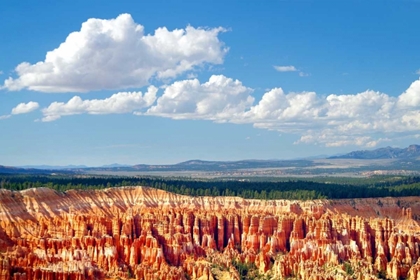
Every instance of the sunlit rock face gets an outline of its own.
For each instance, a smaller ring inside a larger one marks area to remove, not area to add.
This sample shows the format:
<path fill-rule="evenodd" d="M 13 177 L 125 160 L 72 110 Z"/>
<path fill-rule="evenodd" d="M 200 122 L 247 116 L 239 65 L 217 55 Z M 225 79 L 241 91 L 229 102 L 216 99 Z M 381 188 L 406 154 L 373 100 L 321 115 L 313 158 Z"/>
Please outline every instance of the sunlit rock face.
<path fill-rule="evenodd" d="M 420 214 L 420 197 L 367 199 L 298 201 L 277 200 L 273 201 L 249 200 L 233 197 L 187 197 L 145 187 L 126 187 L 103 190 L 57 192 L 46 188 L 32 189 L 16 192 L 0 189 L 0 279 L 115 279 L 119 278 L 154 279 L 239 279 L 244 273 L 235 264 L 240 263 L 249 266 L 253 278 L 280 279 L 295 277 L 302 279 L 377 279 L 378 277 L 420 279 L 420 227 L 418 221 Z"/>

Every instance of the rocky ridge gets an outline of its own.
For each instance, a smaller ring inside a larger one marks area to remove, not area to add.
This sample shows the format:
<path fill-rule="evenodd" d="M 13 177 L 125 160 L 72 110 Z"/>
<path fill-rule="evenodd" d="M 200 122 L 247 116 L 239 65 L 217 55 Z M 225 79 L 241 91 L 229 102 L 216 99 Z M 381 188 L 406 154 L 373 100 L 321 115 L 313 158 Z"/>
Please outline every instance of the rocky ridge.
<path fill-rule="evenodd" d="M 236 197 L 187 197 L 145 187 L 125 187 L 102 190 L 69 191 L 64 193 L 45 188 L 31 189 L 18 192 L 0 189 L 0 280 L 13 279 L 115 279 L 119 278 L 152 279 L 242 279 L 248 269 L 248 277 L 264 279 L 283 279 L 293 277 L 304 279 L 377 279 L 378 277 L 420 279 L 420 226 L 418 221 L 420 216 L 420 197 L 365 199 L 299 201 L 277 200 L 248 200 Z"/>
<path fill-rule="evenodd" d="M 416 159 L 420 158 L 420 145 L 416 145 L 412 144 L 406 148 L 397 148 L 389 147 L 380 148 L 372 150 L 366 150 L 354 151 L 343 155 L 328 157 L 331 159 L 401 159 L 405 160 L 410 159 Z"/>

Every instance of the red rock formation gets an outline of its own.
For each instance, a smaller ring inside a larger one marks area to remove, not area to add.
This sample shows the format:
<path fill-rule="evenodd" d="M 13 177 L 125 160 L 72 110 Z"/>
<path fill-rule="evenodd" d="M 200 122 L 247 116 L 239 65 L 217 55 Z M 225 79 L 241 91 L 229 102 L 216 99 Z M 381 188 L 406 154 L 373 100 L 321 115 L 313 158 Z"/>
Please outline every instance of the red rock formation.
<path fill-rule="evenodd" d="M 413 217 L 420 217 L 420 197 L 398 198 L 363 199 L 327 201 L 271 201 L 249 200 L 231 197 L 187 197 L 149 188 L 137 187 L 69 192 L 63 193 L 44 188 L 13 192 L 0 189 L 0 280 L 11 279 L 96 279 L 107 278 L 168 279 L 216 279 L 220 277 L 240 279 L 240 271 L 233 264 L 242 263 L 258 268 L 251 272 L 263 274 L 274 279 L 295 276 L 305 279 L 376 279 L 377 275 L 395 279 L 403 278 L 420 279 L 420 225 Z"/>

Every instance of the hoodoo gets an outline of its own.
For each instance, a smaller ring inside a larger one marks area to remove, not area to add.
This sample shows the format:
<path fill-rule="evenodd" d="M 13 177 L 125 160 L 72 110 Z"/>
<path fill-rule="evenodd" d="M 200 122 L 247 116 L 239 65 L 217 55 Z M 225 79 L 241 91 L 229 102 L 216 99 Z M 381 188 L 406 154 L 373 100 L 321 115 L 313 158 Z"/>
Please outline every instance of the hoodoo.
<path fill-rule="evenodd" d="M 249 200 L 236 197 L 188 197 L 146 187 L 125 187 L 102 190 L 75 190 L 60 192 L 45 188 L 30 189 L 18 192 L 0 189 L 0 280 L 16 279 L 95 279 L 116 278 L 155 279 L 241 279 L 246 271 L 249 278 L 280 279 L 291 277 L 303 279 L 374 279 L 387 277 L 393 279 L 420 279 L 420 226 L 418 220 L 420 216 L 420 197 L 299 201 L 277 200 Z"/>

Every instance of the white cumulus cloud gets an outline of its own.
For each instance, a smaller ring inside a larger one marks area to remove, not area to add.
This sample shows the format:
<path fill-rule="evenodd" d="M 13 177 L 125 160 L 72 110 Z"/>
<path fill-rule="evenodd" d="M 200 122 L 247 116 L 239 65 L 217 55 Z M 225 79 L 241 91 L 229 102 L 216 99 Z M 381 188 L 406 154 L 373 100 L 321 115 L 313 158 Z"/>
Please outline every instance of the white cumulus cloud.
<path fill-rule="evenodd" d="M 201 84 L 198 79 L 194 79 L 178 81 L 166 87 L 163 95 L 157 100 L 157 104 L 149 109 L 145 114 L 172 118 L 177 119 L 204 119 L 216 121 L 225 121 L 233 118 L 238 115 L 240 115 L 253 104 L 254 98 L 250 96 L 252 90 L 242 85 L 241 81 L 232 79 L 221 75 L 212 75 L 207 82 Z"/>
<path fill-rule="evenodd" d="M 155 102 L 156 98 L 157 88 L 153 86 L 150 86 L 145 94 L 138 92 L 121 92 L 114 94 L 110 97 L 105 99 L 100 99 L 84 100 L 78 96 L 73 97 L 67 102 L 53 102 L 48 107 L 43 109 L 42 112 L 44 116 L 41 120 L 45 122 L 53 121 L 65 116 L 80 114 L 112 114 L 131 113 L 137 110 L 151 106 Z"/>
<path fill-rule="evenodd" d="M 27 103 L 21 103 L 12 109 L 11 113 L 12 115 L 23 114 L 29 113 L 39 108 L 39 104 L 36 102 L 31 101 Z"/>
<path fill-rule="evenodd" d="M 59 47 L 47 53 L 44 61 L 40 61 L 34 64 L 23 62 L 16 67 L 17 78 L 10 77 L 4 81 L 4 87 L 11 91 L 25 89 L 44 92 L 83 92 L 106 89 L 119 89 L 146 86 L 151 78 L 163 79 L 172 78 L 206 63 L 215 64 L 221 64 L 228 49 L 223 46 L 217 35 L 225 30 L 221 28 L 195 28 L 189 25 L 184 29 L 177 29 L 170 31 L 165 27 L 157 28 L 153 34 L 145 34 L 143 26 L 134 22 L 130 14 L 122 14 L 114 19 L 98 19 L 92 18 L 83 23 L 80 31 L 71 33 Z"/>

